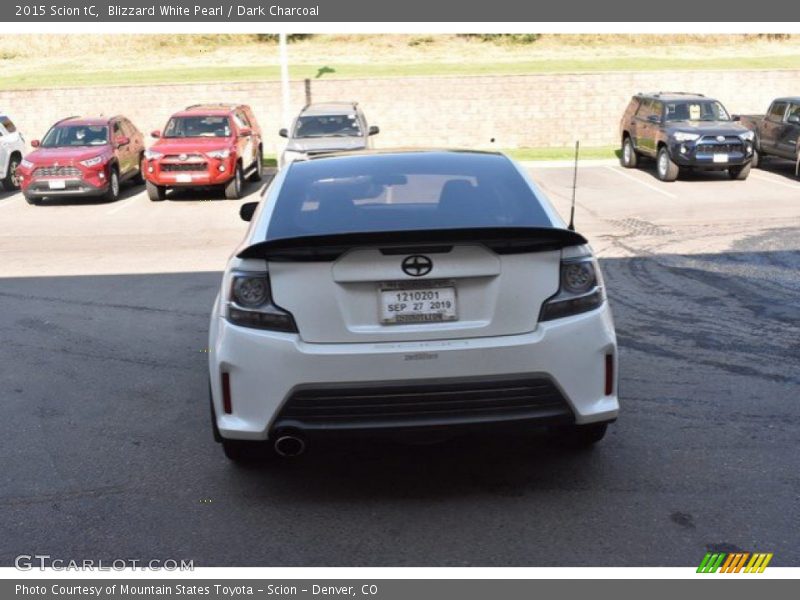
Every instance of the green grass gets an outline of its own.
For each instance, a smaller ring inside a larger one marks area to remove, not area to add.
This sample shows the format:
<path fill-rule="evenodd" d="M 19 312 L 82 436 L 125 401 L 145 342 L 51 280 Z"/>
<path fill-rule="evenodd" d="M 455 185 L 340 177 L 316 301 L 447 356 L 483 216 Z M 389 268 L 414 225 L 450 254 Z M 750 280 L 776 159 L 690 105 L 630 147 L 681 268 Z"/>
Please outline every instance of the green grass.
<path fill-rule="evenodd" d="M 522 148 L 502 150 L 515 160 L 524 161 L 567 160 L 573 160 L 575 155 L 575 148 L 574 147 L 548 148 Z M 579 155 L 581 159 L 610 159 L 617 158 L 619 149 L 613 146 L 597 146 L 593 147 L 581 147 Z"/>
<path fill-rule="evenodd" d="M 612 58 L 569 60 L 543 60 L 485 63 L 443 63 L 294 65 L 290 71 L 292 79 L 315 78 L 319 75 L 324 78 L 355 78 L 415 76 L 478 75 L 514 75 L 544 73 L 602 71 L 669 70 L 796 69 L 800 61 L 800 55 L 741 57 L 698 59 L 648 58 Z M 54 63 L 31 72 L 0 76 L 0 89 L 21 89 L 74 86 L 208 82 L 231 81 L 279 80 L 279 67 L 267 65 L 257 66 L 222 67 L 211 66 L 129 70 L 113 70 L 83 71 L 74 65 Z"/>

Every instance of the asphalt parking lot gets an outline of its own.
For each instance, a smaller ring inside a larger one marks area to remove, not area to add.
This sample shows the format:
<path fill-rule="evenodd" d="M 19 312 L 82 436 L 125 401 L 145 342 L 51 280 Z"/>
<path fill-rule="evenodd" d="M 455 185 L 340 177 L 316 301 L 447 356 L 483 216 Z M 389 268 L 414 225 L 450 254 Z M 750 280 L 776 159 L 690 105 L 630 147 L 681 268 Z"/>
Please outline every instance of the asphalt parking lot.
<path fill-rule="evenodd" d="M 152 204 L 141 189 L 126 189 L 114 205 L 69 200 L 29 207 L 19 194 L 0 194 L 0 411 L 0 565 L 11 565 L 18 554 L 46 554 L 63 559 L 190 559 L 203 566 L 459 566 L 697 565 L 707 550 L 774 552 L 773 565 L 800 565 L 800 210 L 800 186 L 789 165 L 774 163 L 740 183 L 721 175 L 694 175 L 672 184 L 660 183 L 649 170 L 631 171 L 605 163 L 580 169 L 576 221 L 600 255 L 619 335 L 621 416 L 604 441 L 590 451 L 564 450 L 544 439 L 469 439 L 428 446 L 352 443 L 325 446 L 275 468 L 232 466 L 210 436 L 206 385 L 207 322 L 222 268 L 247 226 L 237 218 L 239 202 L 187 196 Z M 532 168 L 535 179 L 566 216 L 572 180 L 570 168 Z"/>

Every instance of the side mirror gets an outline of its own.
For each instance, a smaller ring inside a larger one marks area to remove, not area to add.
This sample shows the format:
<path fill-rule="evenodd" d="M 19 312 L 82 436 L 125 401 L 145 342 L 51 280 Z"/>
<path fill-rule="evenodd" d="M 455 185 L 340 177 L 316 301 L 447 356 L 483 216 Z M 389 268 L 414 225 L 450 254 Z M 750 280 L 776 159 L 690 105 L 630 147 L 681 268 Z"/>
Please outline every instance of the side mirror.
<path fill-rule="evenodd" d="M 40 145 L 40 140 L 36 139 L 35 139 L 31 141 L 31 147 L 36 148 L 38 148 Z"/>
<path fill-rule="evenodd" d="M 243 128 L 239 130 L 239 137 L 250 137 L 252 134 L 252 130 L 249 128 Z"/>
<path fill-rule="evenodd" d="M 154 138 L 160 138 L 161 136 L 161 131 L 159 130 L 153 130 L 150 135 Z"/>
<path fill-rule="evenodd" d="M 255 211 L 258 206 L 258 202 L 247 202 L 240 205 L 239 215 L 242 220 L 247 222 L 251 221 Z"/>
<path fill-rule="evenodd" d="M 380 130 L 378 126 L 370 126 L 368 131 L 368 135 L 370 136 L 378 134 Z"/>
<path fill-rule="evenodd" d="M 281 128 L 278 133 L 279 133 L 279 136 L 284 138 L 288 138 L 288 130 L 285 128 Z"/>
<path fill-rule="evenodd" d="M 115 141 L 117 146 L 118 147 L 122 147 L 127 145 L 130 143 L 130 139 L 126 136 L 118 136 Z"/>
<path fill-rule="evenodd" d="M 796 114 L 792 114 L 788 116 L 787 121 L 789 123 L 796 124 L 800 124 L 800 115 Z"/>
<path fill-rule="evenodd" d="M 647 120 L 651 123 L 656 124 L 660 124 L 661 120 L 659 116 L 657 115 L 648 115 Z"/>

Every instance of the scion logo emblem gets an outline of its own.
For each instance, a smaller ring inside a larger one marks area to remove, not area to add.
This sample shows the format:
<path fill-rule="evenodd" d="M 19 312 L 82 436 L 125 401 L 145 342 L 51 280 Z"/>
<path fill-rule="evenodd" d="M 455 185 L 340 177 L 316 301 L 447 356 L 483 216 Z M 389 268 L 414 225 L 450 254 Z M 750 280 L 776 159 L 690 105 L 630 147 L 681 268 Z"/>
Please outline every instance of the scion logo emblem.
<path fill-rule="evenodd" d="M 413 255 L 405 258 L 402 262 L 402 269 L 408 276 L 418 277 L 426 275 L 431 272 L 433 265 L 432 260 L 426 256 L 420 255 Z"/>
<path fill-rule="evenodd" d="M 183 153 L 179 155 L 179 160 L 184 161 L 188 160 L 188 155 L 184 153 Z"/>

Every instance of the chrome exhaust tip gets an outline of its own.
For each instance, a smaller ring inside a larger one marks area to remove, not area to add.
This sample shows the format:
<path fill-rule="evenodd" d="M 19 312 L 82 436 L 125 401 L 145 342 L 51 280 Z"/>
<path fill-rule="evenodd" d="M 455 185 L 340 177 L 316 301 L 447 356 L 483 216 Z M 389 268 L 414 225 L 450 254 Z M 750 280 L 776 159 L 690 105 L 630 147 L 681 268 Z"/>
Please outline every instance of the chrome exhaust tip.
<path fill-rule="evenodd" d="M 295 435 L 286 434 L 278 437 L 274 443 L 274 450 L 279 456 L 286 457 L 295 457 L 303 454 L 306 448 L 306 443 L 302 438 Z"/>

